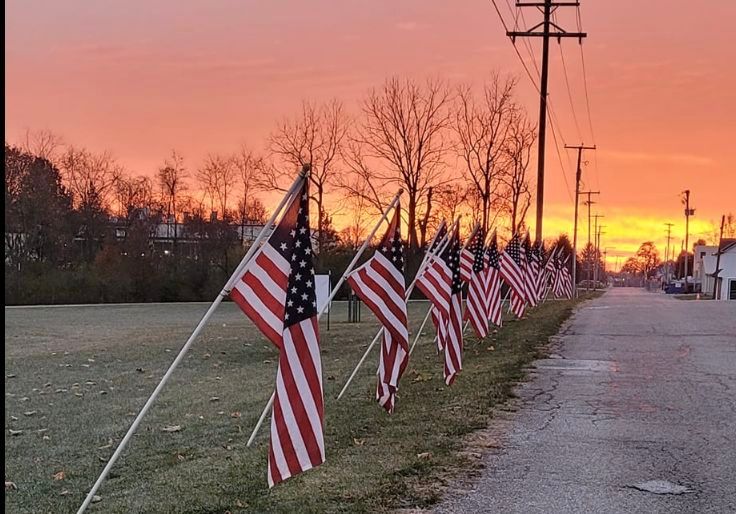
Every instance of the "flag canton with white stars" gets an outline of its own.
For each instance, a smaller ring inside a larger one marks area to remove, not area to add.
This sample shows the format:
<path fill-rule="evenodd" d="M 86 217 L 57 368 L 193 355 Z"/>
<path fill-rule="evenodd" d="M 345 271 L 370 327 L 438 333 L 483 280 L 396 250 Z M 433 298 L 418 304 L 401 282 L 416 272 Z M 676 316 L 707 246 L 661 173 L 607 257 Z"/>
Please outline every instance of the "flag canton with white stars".
<path fill-rule="evenodd" d="M 463 283 L 461 278 L 460 269 L 460 244 L 457 232 L 452 235 L 452 239 L 444 253 L 443 258 L 447 264 L 452 274 L 452 294 L 457 294 L 461 292 Z"/>
<path fill-rule="evenodd" d="M 285 216 L 294 216 L 292 223 L 281 223 L 286 232 L 276 246 L 278 251 L 290 262 L 291 270 L 288 279 L 284 319 L 284 326 L 288 327 L 317 315 L 317 310 L 311 236 L 309 226 L 309 201 L 306 180 L 297 203 L 295 201 Z"/>
<path fill-rule="evenodd" d="M 404 247 L 400 232 L 400 211 L 398 206 L 390 227 L 380 244 L 378 251 L 396 267 L 399 272 L 403 274 L 404 266 L 404 262 L 403 249 Z"/>
<path fill-rule="evenodd" d="M 443 222 L 441 226 L 438 230 L 433 243 L 430 248 L 428 252 L 434 252 L 440 245 L 447 233 L 447 225 Z"/>
<path fill-rule="evenodd" d="M 517 265 L 521 265 L 520 247 L 519 243 L 518 236 L 514 235 L 513 237 L 506 247 L 505 251 Z"/>
<path fill-rule="evenodd" d="M 528 234 L 524 241 L 523 247 L 525 256 L 527 262 L 531 262 L 533 257 L 532 253 L 531 242 L 529 237 Z"/>
<path fill-rule="evenodd" d="M 490 245 L 487 250 L 487 253 L 489 261 L 489 266 L 495 269 L 499 269 L 500 266 L 499 261 L 499 256 L 496 236 L 495 238 L 495 234 Z"/>
<path fill-rule="evenodd" d="M 473 271 L 477 273 L 483 271 L 484 263 L 484 247 L 483 243 L 485 239 L 480 229 L 476 234 L 469 248 L 474 257 L 473 266 Z"/>

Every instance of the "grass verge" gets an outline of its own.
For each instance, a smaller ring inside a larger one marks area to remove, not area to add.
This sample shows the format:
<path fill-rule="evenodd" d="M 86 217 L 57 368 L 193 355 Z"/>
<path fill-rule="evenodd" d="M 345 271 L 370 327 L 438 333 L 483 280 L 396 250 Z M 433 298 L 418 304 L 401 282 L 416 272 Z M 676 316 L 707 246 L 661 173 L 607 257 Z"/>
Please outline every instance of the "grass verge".
<path fill-rule="evenodd" d="M 334 398 L 378 327 L 372 318 L 359 324 L 347 323 L 336 308 L 329 331 L 322 327 L 323 365 L 325 376 L 327 463 L 269 490 L 266 484 L 267 423 L 254 448 L 245 448 L 247 438 L 272 390 L 277 354 L 231 304 L 223 305 L 148 415 L 100 492 L 101 501 L 93 505 L 90 512 L 379 512 L 402 508 L 427 507 L 439 501 L 440 491 L 433 486 L 471 466 L 462 450 L 464 436 L 487 425 L 495 405 L 507 400 L 527 364 L 540 356 L 547 341 L 570 315 L 574 301 L 548 301 L 522 321 L 508 321 L 501 330 L 482 341 L 467 336 L 463 372 L 451 388 L 443 385 L 441 361 L 433 349 L 431 330 L 425 331 L 402 382 L 395 415 L 389 416 L 373 401 L 376 357 L 374 353 L 340 402 Z M 81 307 L 48 309 L 6 309 L 5 507 L 8 512 L 74 512 L 99 472 L 206 306 L 191 305 Z M 419 301 L 410 305 L 411 328 L 416 329 L 428 307 Z M 172 426 L 181 427 L 176 432 L 163 431 Z"/>

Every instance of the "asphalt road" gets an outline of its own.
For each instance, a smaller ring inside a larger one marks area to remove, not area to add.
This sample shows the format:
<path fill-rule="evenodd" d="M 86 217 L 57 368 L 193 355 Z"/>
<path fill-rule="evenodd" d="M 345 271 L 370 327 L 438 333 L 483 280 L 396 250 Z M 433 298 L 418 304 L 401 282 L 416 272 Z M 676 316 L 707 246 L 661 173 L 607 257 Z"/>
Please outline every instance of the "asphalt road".
<path fill-rule="evenodd" d="M 531 381 L 520 388 L 519 411 L 487 430 L 501 441 L 499 449 L 483 456 L 485 468 L 467 483 L 458 483 L 436 512 L 563 513 L 736 513 L 736 302 L 684 301 L 637 289 L 614 289 L 580 309 L 562 332 L 552 358 L 537 361 Z"/>

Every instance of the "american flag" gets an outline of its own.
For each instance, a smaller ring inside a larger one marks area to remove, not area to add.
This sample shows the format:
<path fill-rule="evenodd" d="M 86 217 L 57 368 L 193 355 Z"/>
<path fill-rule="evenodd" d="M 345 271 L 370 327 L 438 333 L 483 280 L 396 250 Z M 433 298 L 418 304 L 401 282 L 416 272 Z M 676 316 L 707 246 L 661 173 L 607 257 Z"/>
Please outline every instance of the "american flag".
<path fill-rule="evenodd" d="M 443 350 L 442 343 L 445 338 L 444 336 L 440 337 L 440 334 L 444 334 L 446 331 L 446 326 L 441 321 L 441 315 L 437 307 L 432 304 L 431 308 L 431 318 L 438 335 L 435 339 L 437 346 L 437 351 L 440 352 Z M 444 243 L 447 236 L 447 226 L 445 221 L 443 220 L 434 239 L 434 242 L 427 253 L 430 255 L 437 252 L 440 245 Z"/>
<path fill-rule="evenodd" d="M 477 224 L 471 233 L 468 244 L 462 249 L 460 257 L 460 269 L 461 279 L 466 283 L 470 282 L 473 272 L 473 268 L 475 260 L 475 255 L 473 250 L 473 246 L 479 235 L 479 228 Z"/>
<path fill-rule="evenodd" d="M 555 253 L 553 262 L 554 266 L 554 273 L 552 283 L 552 291 L 556 299 L 557 298 L 562 298 L 564 295 L 564 289 L 562 267 L 562 251 Z"/>
<path fill-rule="evenodd" d="M 409 348 L 408 341 L 406 291 L 404 272 L 403 244 L 400 231 L 400 207 L 397 203 L 392 221 L 372 258 L 349 275 L 347 279 L 351 287 L 380 321 L 383 327 L 383 338 L 379 359 L 376 397 L 378 402 L 389 414 L 393 413 L 399 381 L 407 365 Z"/>
<path fill-rule="evenodd" d="M 499 327 L 502 327 L 502 310 L 501 287 L 502 283 L 500 273 L 500 266 L 497 242 L 497 236 L 495 230 L 486 253 L 488 264 L 486 278 L 486 294 L 488 302 L 487 316 L 490 322 Z"/>
<path fill-rule="evenodd" d="M 545 297 L 545 282 L 546 272 L 544 266 L 546 262 L 546 254 L 543 242 L 536 241 L 534 246 L 535 258 L 537 265 L 537 279 L 536 288 L 538 301 L 541 303 Z"/>
<path fill-rule="evenodd" d="M 561 270 L 561 287 L 563 296 L 569 299 L 573 299 L 573 288 L 570 270 L 569 268 L 570 256 L 569 254 L 565 259 L 562 265 Z"/>
<path fill-rule="evenodd" d="M 446 385 L 451 385 L 462 368 L 463 337 L 462 314 L 462 282 L 460 270 L 460 243 L 457 229 L 456 229 L 448 246 L 443 254 L 443 259 L 447 264 L 451 274 L 451 295 L 448 313 L 446 320 L 447 330 L 443 344 L 445 356 L 444 376 Z"/>
<path fill-rule="evenodd" d="M 416 287 L 431 301 L 432 317 L 438 335 L 437 340 L 438 348 L 441 352 L 443 348 L 442 344 L 446 338 L 442 335 L 446 332 L 446 322 L 449 312 L 452 289 L 452 273 L 444 257 L 444 251 L 442 255 L 435 254 L 447 233 L 447 228 L 443 225 L 435 239 L 435 244 L 428 251 L 429 257 L 424 268 L 416 281 Z"/>
<path fill-rule="evenodd" d="M 324 408 L 319 336 L 309 220 L 308 180 L 305 180 L 287 208 L 281 220 L 268 240 L 255 254 L 231 292 L 231 297 L 264 333 L 280 349 L 275 395 L 271 420 L 271 435 L 268 460 L 268 482 L 270 487 L 290 477 L 319 465 L 326 459 L 323 432 Z"/>
<path fill-rule="evenodd" d="M 485 236 L 481 230 L 477 230 L 463 251 L 463 255 L 467 250 L 472 254 L 473 258 L 472 268 L 468 290 L 465 314 L 465 319 L 469 320 L 477 337 L 480 339 L 484 338 L 488 332 L 488 321 L 487 312 L 488 310 L 486 288 L 486 276 L 484 259 L 485 251 L 484 244 Z"/>
<path fill-rule="evenodd" d="M 536 295 L 536 285 L 538 264 L 535 269 L 535 265 L 532 246 L 529 234 L 528 233 L 523 243 L 523 249 L 525 257 L 524 268 L 525 289 L 527 300 L 532 307 L 535 307 L 538 303 Z"/>
<path fill-rule="evenodd" d="M 543 280 L 545 292 L 549 288 L 553 295 L 554 293 L 553 284 L 556 271 L 555 263 L 556 255 L 559 247 L 556 245 L 547 257 L 544 266 L 544 278 Z"/>
<path fill-rule="evenodd" d="M 526 304 L 524 270 L 524 265 L 525 257 L 519 241 L 519 237 L 516 233 L 509 242 L 503 252 L 501 258 L 500 270 L 501 276 L 511 289 L 511 308 L 515 315 L 519 318 L 524 316 Z"/>

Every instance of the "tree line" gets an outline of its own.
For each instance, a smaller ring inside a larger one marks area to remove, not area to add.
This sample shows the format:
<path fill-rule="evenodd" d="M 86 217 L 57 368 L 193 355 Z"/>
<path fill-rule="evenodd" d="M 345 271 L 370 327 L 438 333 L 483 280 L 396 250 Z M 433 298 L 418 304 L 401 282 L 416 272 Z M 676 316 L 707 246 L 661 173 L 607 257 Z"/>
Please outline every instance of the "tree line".
<path fill-rule="evenodd" d="M 317 267 L 339 275 L 351 253 L 367 235 L 377 215 L 401 186 L 410 257 L 419 256 L 440 220 L 465 213 L 466 227 L 477 222 L 485 229 L 498 227 L 506 236 L 524 227 L 534 185 L 527 172 L 536 129 L 515 96 L 516 80 L 495 75 L 478 89 L 434 79 L 416 80 L 394 77 L 366 93 L 352 113 L 337 99 L 319 103 L 304 100 L 298 112 L 277 122 L 259 153 L 245 144 L 228 154 L 210 153 L 198 163 L 189 162 L 180 151 L 172 150 L 156 169 L 137 174 L 128 170 L 109 152 L 99 153 L 67 143 L 50 131 L 29 132 L 16 146 L 5 143 L 5 187 L 6 303 L 186 300 L 211 299 L 248 246 L 247 228 L 262 225 L 269 215 L 260 197 L 264 191 L 285 191 L 300 166 L 310 164 Z M 348 220 L 338 233 L 332 219 L 338 213 Z M 345 199 L 335 206 L 336 196 Z"/>

